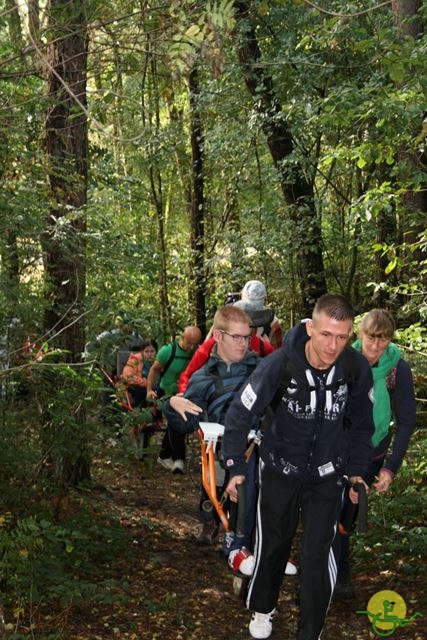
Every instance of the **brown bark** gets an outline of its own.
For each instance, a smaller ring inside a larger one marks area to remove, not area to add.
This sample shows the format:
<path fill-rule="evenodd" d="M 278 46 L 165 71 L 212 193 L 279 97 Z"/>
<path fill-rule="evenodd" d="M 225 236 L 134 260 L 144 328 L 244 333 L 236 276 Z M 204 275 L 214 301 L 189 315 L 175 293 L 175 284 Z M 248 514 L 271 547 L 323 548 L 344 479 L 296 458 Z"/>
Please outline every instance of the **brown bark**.
<path fill-rule="evenodd" d="M 87 195 L 87 170 L 88 140 L 86 104 L 87 35 L 83 3 L 73 3 L 68 0 L 50 0 L 47 8 L 49 18 L 47 56 L 42 62 L 45 73 L 48 107 L 46 115 L 46 164 L 50 209 L 45 221 L 45 229 L 41 239 L 44 254 L 46 301 L 44 320 L 45 334 L 50 337 L 51 344 L 64 350 L 61 360 L 70 363 L 78 362 L 84 349 L 84 320 L 83 313 L 85 294 L 85 252 L 84 233 L 86 229 L 85 210 Z M 55 479 L 62 491 L 81 481 L 90 479 L 89 457 L 87 453 L 84 427 L 85 417 L 81 401 L 84 391 L 77 379 L 70 384 L 67 396 L 68 408 L 65 402 L 58 408 L 62 413 L 68 410 L 72 420 L 67 423 L 56 416 L 48 403 L 44 409 L 46 449 L 55 474 Z M 70 451 L 57 443 L 61 431 L 70 438 Z M 55 384 L 65 384 L 58 371 Z"/>
<path fill-rule="evenodd" d="M 51 205 L 50 211 L 46 219 L 45 232 L 42 238 L 47 285 L 47 303 L 44 321 L 46 331 L 56 332 L 67 327 L 59 336 L 59 345 L 69 352 L 68 360 L 78 360 L 84 347 L 83 320 L 79 320 L 82 312 L 85 292 L 85 250 L 83 234 L 86 229 L 84 209 L 87 195 L 87 164 L 88 144 L 87 139 L 86 94 L 87 38 L 84 11 L 66 0 L 51 0 L 49 8 L 50 22 L 46 83 L 48 97 L 50 104 L 46 116 L 46 155 L 48 183 Z"/>
<path fill-rule="evenodd" d="M 175 328 L 172 327 L 171 311 L 168 290 L 167 257 L 167 244 L 165 228 L 165 210 L 163 194 L 163 185 L 161 169 L 157 159 L 156 148 L 148 146 L 149 152 L 149 175 L 151 198 L 155 210 L 158 230 L 157 241 L 159 256 L 159 274 L 158 272 L 160 303 L 160 314 L 163 336 L 169 336 L 175 333 Z M 147 55 L 143 69 L 141 87 L 141 117 L 144 128 L 153 129 L 157 134 L 160 127 L 160 112 L 155 45 L 148 35 L 147 42 Z"/>
<path fill-rule="evenodd" d="M 203 127 L 198 105 L 198 76 L 197 71 L 194 67 L 189 76 L 190 126 L 190 134 L 192 161 L 192 186 L 190 220 L 191 236 L 191 273 L 189 293 L 194 306 L 195 322 L 202 332 L 202 336 L 206 334 L 205 279 L 204 260 L 205 243 L 204 238 L 204 213 L 205 209 L 204 186 Z"/>
<path fill-rule="evenodd" d="M 421 0 L 392 0 L 392 6 L 395 22 L 399 30 L 406 35 L 409 35 L 415 38 L 419 37 L 423 30 L 420 12 L 421 6 Z"/>

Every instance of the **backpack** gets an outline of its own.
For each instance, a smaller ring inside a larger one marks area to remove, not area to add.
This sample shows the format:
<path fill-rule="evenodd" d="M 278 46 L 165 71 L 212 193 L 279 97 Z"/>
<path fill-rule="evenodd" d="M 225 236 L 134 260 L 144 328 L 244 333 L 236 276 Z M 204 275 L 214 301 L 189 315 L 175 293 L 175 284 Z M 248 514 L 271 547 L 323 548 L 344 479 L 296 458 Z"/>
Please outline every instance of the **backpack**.
<path fill-rule="evenodd" d="M 120 348 L 117 350 L 116 359 L 116 365 L 117 377 L 119 378 L 121 375 L 126 364 L 127 364 L 131 351 L 128 349 L 124 348 Z"/>
<path fill-rule="evenodd" d="M 268 308 L 258 310 L 246 310 L 246 313 L 250 316 L 251 320 L 251 328 L 263 328 L 263 335 L 270 335 L 271 325 L 275 317 L 275 313 L 274 309 Z"/>
<path fill-rule="evenodd" d="M 249 315 L 252 321 L 251 328 L 263 328 L 263 335 L 269 335 L 272 323 L 275 316 L 275 310 L 270 308 L 256 309 L 244 308 L 245 312 Z M 241 292 L 233 292 L 227 294 L 223 305 L 232 305 L 240 300 L 241 300 Z"/>

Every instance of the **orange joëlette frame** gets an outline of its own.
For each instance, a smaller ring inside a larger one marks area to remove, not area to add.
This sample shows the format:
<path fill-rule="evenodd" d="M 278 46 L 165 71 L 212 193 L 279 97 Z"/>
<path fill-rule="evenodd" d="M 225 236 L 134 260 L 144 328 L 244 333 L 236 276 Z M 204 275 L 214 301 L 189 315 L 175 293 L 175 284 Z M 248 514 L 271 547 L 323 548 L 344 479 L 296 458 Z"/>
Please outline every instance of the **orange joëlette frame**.
<path fill-rule="evenodd" d="M 122 408 L 129 412 L 133 411 L 133 407 L 131 397 L 127 389 L 124 389 L 124 397 L 120 398 L 117 393 L 117 383 L 104 369 L 100 368 L 101 372 L 110 384 L 116 391 L 116 398 Z"/>
<path fill-rule="evenodd" d="M 228 519 L 224 511 L 221 503 L 217 496 L 215 460 L 215 449 L 216 441 L 212 440 L 205 441 L 203 429 L 199 428 L 197 432 L 200 441 L 201 451 L 202 473 L 202 484 L 219 517 L 226 533 L 229 531 L 229 526 Z"/>
<path fill-rule="evenodd" d="M 122 399 L 119 398 L 116 393 L 117 400 L 119 401 L 121 406 L 128 411 L 132 411 L 133 409 L 129 392 L 125 388 L 125 397 Z M 104 369 L 100 368 L 100 370 L 111 386 L 117 390 L 116 382 Z"/>

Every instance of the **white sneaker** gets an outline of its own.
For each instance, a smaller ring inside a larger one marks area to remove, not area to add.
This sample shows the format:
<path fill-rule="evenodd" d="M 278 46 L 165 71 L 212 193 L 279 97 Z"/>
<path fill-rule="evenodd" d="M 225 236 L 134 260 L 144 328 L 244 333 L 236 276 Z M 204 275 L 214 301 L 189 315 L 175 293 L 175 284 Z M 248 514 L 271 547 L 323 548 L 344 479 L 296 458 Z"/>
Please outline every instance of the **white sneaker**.
<path fill-rule="evenodd" d="M 251 637 L 260 640 L 269 638 L 272 632 L 272 622 L 275 612 L 274 608 L 270 613 L 264 614 L 265 613 L 254 612 L 252 615 L 251 621 L 249 625 L 249 630 Z"/>
<path fill-rule="evenodd" d="M 298 570 L 294 563 L 292 561 L 288 561 L 286 566 L 285 573 L 287 575 L 296 575 Z"/>
<path fill-rule="evenodd" d="M 182 459 L 178 459 L 174 461 L 173 460 L 172 469 L 172 473 L 175 474 L 184 474 L 184 462 Z"/>
<path fill-rule="evenodd" d="M 161 465 L 164 468 L 169 471 L 173 471 L 172 470 L 174 463 L 174 462 L 172 458 L 162 458 L 158 457 L 157 459 L 157 463 Z"/>

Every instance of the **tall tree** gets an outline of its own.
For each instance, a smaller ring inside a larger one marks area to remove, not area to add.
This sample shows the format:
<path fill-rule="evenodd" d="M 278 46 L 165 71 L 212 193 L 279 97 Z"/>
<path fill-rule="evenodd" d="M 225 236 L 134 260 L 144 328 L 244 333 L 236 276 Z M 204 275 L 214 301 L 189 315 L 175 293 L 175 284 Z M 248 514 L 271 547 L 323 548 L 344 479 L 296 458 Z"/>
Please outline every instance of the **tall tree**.
<path fill-rule="evenodd" d="M 85 264 L 84 255 L 85 207 L 87 199 L 87 181 L 88 137 L 86 88 L 87 44 L 85 3 L 73 3 L 66 0 L 51 0 L 48 6 L 49 19 L 46 64 L 46 84 L 48 103 L 46 118 L 46 153 L 47 177 L 51 203 L 42 240 L 47 286 L 47 303 L 45 317 L 45 331 L 60 330 L 59 343 L 69 354 L 66 359 L 73 361 L 80 358 L 84 345 L 83 323 L 80 319 L 83 308 L 85 292 Z"/>
<path fill-rule="evenodd" d="M 73 363 L 79 361 L 84 348 L 84 326 L 82 317 L 85 294 L 85 251 L 84 247 L 85 211 L 87 196 L 88 131 L 86 106 L 87 30 L 85 10 L 87 2 L 77 3 L 66 0 L 51 0 L 47 7 L 49 19 L 47 32 L 48 40 L 47 53 L 44 63 L 48 105 L 46 116 L 46 163 L 50 208 L 45 221 L 45 230 L 42 237 L 47 295 L 44 322 L 46 334 L 53 333 L 55 342 L 64 352 L 64 361 Z M 85 419 L 79 402 L 73 412 L 74 421 L 72 430 L 76 438 L 74 450 L 71 457 L 63 446 L 57 448 L 61 463 L 55 462 L 60 474 L 59 480 L 62 486 L 89 477 L 89 465 L 85 447 L 84 432 L 75 427 L 82 424 Z M 54 428 L 51 437 L 54 444 L 59 431 Z M 51 414 L 48 421 L 50 425 L 55 423 L 55 417 Z"/>
<path fill-rule="evenodd" d="M 206 335 L 205 277 L 204 262 L 204 211 L 205 207 L 204 184 L 203 139 L 203 125 L 198 103 L 199 84 L 197 67 L 193 67 L 189 75 L 190 126 L 190 132 L 192 163 L 192 187 L 190 221 L 191 239 L 191 262 L 192 284 L 190 288 L 190 299 L 194 299 L 195 320 L 204 335 Z"/>
<path fill-rule="evenodd" d="M 19 276 L 19 256 L 18 239 L 14 217 L 11 212 L 6 212 L 10 214 L 5 216 L 4 241 L 1 247 L 1 269 L 4 280 L 6 297 L 15 302 L 18 294 Z M 16 53 L 23 45 L 22 30 L 18 12 L 16 8 L 14 0 L 7 0 L 6 4 L 7 8 L 6 17 L 12 50 Z M 17 173 L 12 167 L 8 166 L 10 161 L 10 141 L 7 132 L 12 123 L 9 115 L 7 118 L 8 122 L 4 129 L 0 145 L 0 179 L 1 183 L 7 170 L 11 176 Z"/>
<path fill-rule="evenodd" d="M 257 38 L 255 21 L 253 14 L 254 3 L 250 0 L 235 1 L 236 13 L 239 24 L 239 30 L 237 44 L 238 55 L 244 71 L 246 84 L 254 100 L 254 104 L 262 122 L 262 129 L 266 137 L 271 155 L 277 170 L 290 222 L 289 228 L 292 235 L 292 243 L 295 254 L 296 268 L 301 290 L 301 309 L 307 313 L 311 308 L 315 299 L 326 291 L 326 282 L 323 261 L 321 237 L 321 227 L 315 204 L 314 193 L 314 177 L 315 173 L 312 168 L 309 176 L 299 160 L 294 160 L 292 171 L 286 168 L 285 160 L 291 156 L 296 149 L 296 144 L 284 113 L 276 96 L 273 81 L 262 65 L 262 55 Z M 310 166 L 311 162 L 308 157 L 306 164 Z"/>
<path fill-rule="evenodd" d="M 161 131 L 159 83 L 155 40 L 148 33 L 146 45 L 146 56 L 144 61 L 141 88 L 141 121 L 145 130 L 150 132 L 149 141 L 145 141 L 145 147 L 148 158 L 149 191 L 157 222 L 157 247 L 159 258 L 158 274 L 160 305 L 160 315 L 163 335 L 168 336 L 173 333 L 168 288 L 167 265 L 167 241 L 165 225 L 165 206 L 163 190 L 162 163 L 158 156 L 158 148 Z"/>

